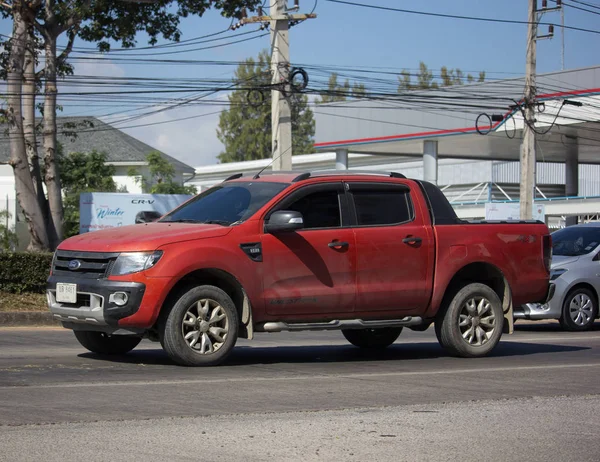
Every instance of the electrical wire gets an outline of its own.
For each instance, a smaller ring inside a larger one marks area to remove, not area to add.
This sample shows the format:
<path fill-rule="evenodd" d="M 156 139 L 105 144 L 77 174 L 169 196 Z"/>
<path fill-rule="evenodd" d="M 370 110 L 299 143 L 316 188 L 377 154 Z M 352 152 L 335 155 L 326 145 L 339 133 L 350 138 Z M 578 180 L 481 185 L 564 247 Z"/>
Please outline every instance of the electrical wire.
<path fill-rule="evenodd" d="M 595 11 L 590 9 L 578 6 L 568 3 L 565 1 L 563 1 L 562 4 L 570 8 L 586 12 L 598 15 L 600 15 L 600 9 L 599 11 Z M 557 1 L 555 0 L 554 0 L 555 2 Z"/>
<path fill-rule="evenodd" d="M 588 7 L 600 10 L 600 5 L 582 1 L 580 0 L 570 0 L 570 2 L 583 5 Z"/>
<path fill-rule="evenodd" d="M 324 0 L 328 2 L 373 9 L 419 15 L 427 16 L 440 17 L 452 19 L 469 20 L 474 21 L 498 23 L 528 25 L 531 23 L 527 21 L 502 19 L 483 17 L 478 17 L 440 13 L 436 13 L 388 7 L 347 1 L 348 0 Z M 596 34 L 600 34 L 600 30 L 595 30 L 571 26 L 564 26 L 551 23 L 541 22 L 536 22 L 537 25 L 552 25 L 556 27 L 560 27 L 571 30 Z"/>

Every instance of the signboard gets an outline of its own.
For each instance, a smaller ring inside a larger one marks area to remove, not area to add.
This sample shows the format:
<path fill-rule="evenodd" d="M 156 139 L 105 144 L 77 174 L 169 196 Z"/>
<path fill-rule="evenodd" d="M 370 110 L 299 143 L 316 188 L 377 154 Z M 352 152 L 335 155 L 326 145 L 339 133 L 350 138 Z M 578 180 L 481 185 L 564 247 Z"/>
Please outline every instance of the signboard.
<path fill-rule="evenodd" d="M 194 196 L 188 195 L 146 194 L 112 193 L 81 193 L 80 198 L 80 233 L 135 224 L 137 216 L 162 216 Z"/>
<path fill-rule="evenodd" d="M 485 213 L 486 211 L 485 219 L 491 221 L 500 220 L 504 221 L 509 220 L 520 220 L 520 203 L 510 202 L 512 203 L 485 203 Z M 533 219 L 545 222 L 545 212 L 544 205 L 534 204 L 533 207 Z"/>

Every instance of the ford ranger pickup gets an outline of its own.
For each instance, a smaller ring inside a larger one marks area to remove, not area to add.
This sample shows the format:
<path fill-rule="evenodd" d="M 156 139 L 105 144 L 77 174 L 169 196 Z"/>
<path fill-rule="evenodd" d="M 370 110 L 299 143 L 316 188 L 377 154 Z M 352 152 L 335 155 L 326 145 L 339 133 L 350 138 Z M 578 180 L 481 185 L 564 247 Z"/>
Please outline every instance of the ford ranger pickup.
<path fill-rule="evenodd" d="M 498 343 L 503 333 L 512 333 L 513 307 L 529 303 L 544 303 L 553 295 L 549 279 L 551 240 L 547 226 L 540 222 L 468 222 L 460 220 L 438 186 L 394 173 L 335 171 L 331 172 L 274 172 L 251 176 L 235 175 L 189 200 L 157 221 L 87 233 L 64 240 L 55 252 L 47 289 L 49 309 L 65 328 L 71 329 L 83 347 L 98 354 L 124 354 L 135 348 L 144 337 L 158 342 L 176 363 L 191 366 L 215 365 L 225 361 L 239 338 L 252 339 L 257 332 L 339 330 L 350 343 L 361 348 L 384 348 L 395 342 L 404 327 L 422 331 L 434 324 L 438 341 L 452 355 L 475 358 L 488 354 Z"/>

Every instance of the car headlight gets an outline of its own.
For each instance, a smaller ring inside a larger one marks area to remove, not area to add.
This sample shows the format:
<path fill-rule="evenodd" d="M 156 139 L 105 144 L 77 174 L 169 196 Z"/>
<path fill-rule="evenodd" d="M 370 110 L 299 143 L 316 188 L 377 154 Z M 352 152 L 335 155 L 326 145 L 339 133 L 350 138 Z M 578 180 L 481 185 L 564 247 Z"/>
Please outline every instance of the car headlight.
<path fill-rule="evenodd" d="M 550 276 L 550 280 L 553 281 L 557 279 L 562 275 L 568 271 L 567 269 L 561 268 L 560 269 L 556 269 L 552 270 Z"/>
<path fill-rule="evenodd" d="M 111 275 L 123 275 L 130 274 L 146 270 L 154 266 L 161 258 L 163 253 L 162 251 L 156 251 L 152 252 L 141 252 L 121 253 L 118 257 L 113 266 L 111 271 Z"/>

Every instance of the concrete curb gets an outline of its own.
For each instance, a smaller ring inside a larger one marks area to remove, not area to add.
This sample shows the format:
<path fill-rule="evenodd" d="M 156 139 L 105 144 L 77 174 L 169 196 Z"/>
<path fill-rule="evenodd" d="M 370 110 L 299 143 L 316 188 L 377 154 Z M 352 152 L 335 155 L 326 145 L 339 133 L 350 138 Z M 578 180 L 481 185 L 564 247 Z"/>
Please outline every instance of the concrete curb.
<path fill-rule="evenodd" d="M 13 327 L 36 326 L 59 326 L 58 322 L 54 320 L 52 314 L 49 312 L 28 312 L 0 312 L 0 327 Z"/>

